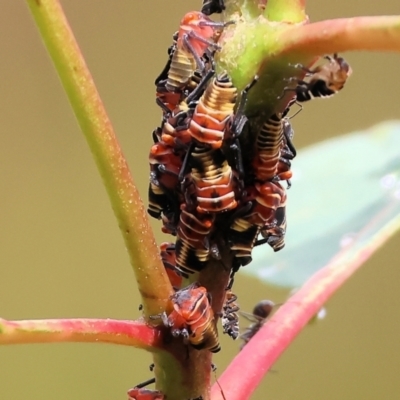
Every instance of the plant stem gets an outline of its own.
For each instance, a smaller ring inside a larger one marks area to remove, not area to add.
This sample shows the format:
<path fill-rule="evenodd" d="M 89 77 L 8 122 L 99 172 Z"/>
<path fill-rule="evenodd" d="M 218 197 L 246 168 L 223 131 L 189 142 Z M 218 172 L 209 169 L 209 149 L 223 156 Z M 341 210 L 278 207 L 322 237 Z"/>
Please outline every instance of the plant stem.
<path fill-rule="evenodd" d="M 169 297 L 173 292 L 161 261 L 153 233 L 148 222 L 144 207 L 113 129 L 88 69 L 61 7 L 57 0 L 26 0 L 32 13 L 48 51 L 54 63 L 79 124 L 86 138 L 102 177 L 127 248 L 143 300 L 144 311 L 146 316 L 159 313 L 165 309 Z"/>
<path fill-rule="evenodd" d="M 299 53 L 313 55 L 321 55 L 353 50 L 386 51 L 400 52 L 400 16 L 379 16 L 371 17 L 367 17 L 361 17 L 327 20 L 306 25 L 296 26 L 281 32 L 278 39 L 282 50 L 282 54 Z"/>
<path fill-rule="evenodd" d="M 150 351 L 155 351 L 161 346 L 160 333 L 158 330 L 150 327 L 143 322 L 136 321 L 103 319 L 60 319 L 8 321 L 0 318 L 0 344 L 54 343 L 71 342 L 110 343 L 138 347 Z"/>
<path fill-rule="evenodd" d="M 295 23 L 301 22 L 307 19 L 305 12 L 305 0 L 268 0 L 265 8 L 264 15 L 269 21 L 275 21 L 279 22 L 281 21 Z"/>
<path fill-rule="evenodd" d="M 307 323 L 316 315 L 323 305 L 372 254 L 400 229 L 400 216 L 390 222 L 364 245 L 351 253 L 345 249 L 331 260 L 328 265 L 314 274 L 288 301 L 283 304 L 273 316 L 248 343 L 227 368 L 219 379 L 219 383 L 223 389 L 225 397 L 230 400 L 244 400 L 248 399 L 263 377 L 282 353 L 291 343 Z M 211 393 L 212 400 L 223 400 L 219 386 L 214 384 Z"/>

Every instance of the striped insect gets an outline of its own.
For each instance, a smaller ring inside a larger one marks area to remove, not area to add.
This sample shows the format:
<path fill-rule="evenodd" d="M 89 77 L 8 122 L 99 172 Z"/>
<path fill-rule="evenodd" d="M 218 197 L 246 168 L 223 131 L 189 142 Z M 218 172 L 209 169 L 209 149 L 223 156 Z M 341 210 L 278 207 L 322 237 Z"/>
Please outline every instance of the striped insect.
<path fill-rule="evenodd" d="M 281 209 L 285 210 L 286 200 L 286 192 L 279 183 L 275 182 L 254 183 L 255 184 L 245 188 L 246 196 L 244 197 L 242 206 L 232 215 L 232 219 L 228 233 L 228 242 L 235 255 L 235 259 L 236 269 L 251 262 L 252 258 L 251 256 L 253 247 L 260 244 L 268 243 L 277 251 L 284 247 L 284 236 L 285 232 L 282 228 L 283 222 L 279 220 Z M 258 233 L 264 233 L 266 237 L 258 241 L 257 240 Z"/>
<path fill-rule="evenodd" d="M 291 160 L 296 156 L 296 151 L 293 145 L 292 140 L 294 133 L 288 118 L 286 116 L 290 108 L 294 101 L 291 101 L 282 113 L 274 113 L 263 125 L 256 137 L 255 154 L 253 160 L 253 167 L 256 180 L 261 181 L 277 181 L 284 180 L 289 181 L 292 176 L 291 167 Z M 288 185 L 290 188 L 290 181 Z"/>
<path fill-rule="evenodd" d="M 182 279 L 188 277 L 188 275 L 180 273 L 176 268 L 176 262 L 175 243 L 163 242 L 160 246 L 160 255 L 164 266 L 172 286 L 176 291 L 180 288 L 182 284 Z"/>
<path fill-rule="evenodd" d="M 228 123 L 234 116 L 234 109 L 238 93 L 230 78 L 225 72 L 215 77 L 207 87 L 204 93 L 201 97 L 194 111 L 188 130 L 193 139 L 197 142 L 208 145 L 214 149 L 222 147 L 226 127 Z"/>
<path fill-rule="evenodd" d="M 262 182 L 275 180 L 279 180 L 277 174 L 279 161 L 281 157 L 281 151 L 284 139 L 284 128 L 282 116 L 282 113 L 275 113 L 265 122 L 259 132 L 258 132 L 255 146 L 256 148 L 253 164 L 254 173 L 257 180 Z"/>
<path fill-rule="evenodd" d="M 180 28 L 176 37 L 176 44 L 173 45 L 167 76 L 167 80 L 165 86 L 168 91 L 180 93 L 187 85 L 190 78 L 197 68 L 201 72 L 202 76 L 205 74 L 206 66 L 202 58 L 205 53 L 212 55 L 212 52 L 220 48 L 215 41 L 219 30 L 223 29 L 226 24 L 221 22 L 215 22 L 210 19 L 203 13 L 194 11 L 186 14 L 181 21 Z"/>
<path fill-rule="evenodd" d="M 183 275 L 191 274 L 202 270 L 206 265 L 212 254 L 209 238 L 214 225 L 215 216 L 206 216 L 206 215 L 188 211 L 186 205 L 182 205 L 180 217 L 177 229 L 177 236 L 175 254 L 176 252 L 176 269 Z"/>
<path fill-rule="evenodd" d="M 196 282 L 183 289 L 177 291 L 171 298 L 173 310 L 168 316 L 164 313 L 161 316 L 165 325 L 171 329 L 172 336 L 177 337 L 182 337 L 185 344 L 189 344 L 198 350 L 207 349 L 214 353 L 220 350 L 217 329 L 213 311 L 210 304 L 211 300 L 210 296 L 206 289 Z"/>
<path fill-rule="evenodd" d="M 280 157 L 278 162 L 277 171 L 277 177 L 281 180 L 287 180 L 287 188 L 291 188 L 291 182 L 290 180 L 292 176 L 291 166 L 291 162 L 295 157 L 297 153 L 292 141 L 294 132 L 288 119 L 289 118 L 285 118 L 283 122 L 283 140 L 281 148 Z"/>
<path fill-rule="evenodd" d="M 231 290 L 227 290 L 226 293 L 225 300 L 222 311 L 221 321 L 223 328 L 223 333 L 228 334 L 231 338 L 235 340 L 239 335 L 239 319 L 237 313 L 239 311 L 239 307 L 236 303 L 237 297 Z"/>
<path fill-rule="evenodd" d="M 295 89 L 285 88 L 284 91 L 293 90 L 296 92 L 296 100 L 299 102 L 304 102 L 319 97 L 323 98 L 332 96 L 342 89 L 347 80 L 350 76 L 352 72 L 350 65 L 341 57 L 340 58 L 336 52 L 333 56 L 324 56 L 329 62 L 318 66 L 312 69 L 309 69 L 299 63 L 294 66 L 306 72 L 306 77 L 310 77 L 308 81 L 293 79 L 297 84 Z"/>
<path fill-rule="evenodd" d="M 286 219 L 286 197 L 284 197 L 280 206 L 275 210 L 272 223 L 266 225 L 262 228 L 260 232 L 264 239 L 258 240 L 254 245 L 259 245 L 264 243 L 268 243 L 273 249 L 276 252 L 282 249 L 285 245 L 285 238 L 287 222 Z"/>
<path fill-rule="evenodd" d="M 236 194 L 236 190 L 238 186 L 237 178 L 221 149 L 216 149 L 199 146 L 195 146 L 191 153 L 191 157 L 189 163 L 191 167 L 191 171 L 184 184 L 186 203 L 196 205 L 196 209 L 198 213 L 222 213 L 233 209 L 237 207 Z"/>
<path fill-rule="evenodd" d="M 203 13 L 207 15 L 210 15 L 214 13 L 221 13 L 225 8 L 224 0 L 203 0 L 203 5 L 201 11 Z"/>
<path fill-rule="evenodd" d="M 233 266 L 229 284 L 228 283 L 228 288 L 232 287 L 234 275 L 240 267 L 248 265 L 252 260 L 252 249 L 256 244 L 258 236 L 261 230 L 261 227 L 249 221 L 244 214 L 244 217 L 236 216 L 230 226 L 228 237 L 228 243 L 230 244 L 230 248 L 234 253 L 235 257 L 233 261 Z M 248 204 L 252 207 L 252 202 Z"/>
<path fill-rule="evenodd" d="M 273 309 L 276 305 L 272 301 L 268 300 L 263 300 L 256 304 L 253 310 L 253 313 L 251 314 L 240 312 L 241 315 L 253 323 L 245 330 L 245 332 L 239 337 L 244 341 L 240 348 L 241 351 L 243 348 L 250 340 L 260 329 L 265 323 L 267 319 L 270 315 Z"/>
<path fill-rule="evenodd" d="M 201 59 L 205 72 L 198 69 L 191 72 L 190 76 L 184 82 L 180 87 L 176 87 L 172 92 L 171 87 L 167 88 L 168 80 L 168 75 L 170 71 L 173 56 L 177 47 L 178 32 L 176 32 L 173 37 L 173 45 L 169 47 L 168 51 L 169 57 L 168 62 L 159 76 L 155 81 L 156 89 L 156 102 L 161 108 L 165 115 L 177 110 L 177 108 L 182 109 L 182 105 L 186 105 L 197 100 L 203 93 L 206 85 L 213 74 L 215 68 L 212 53 L 202 56 Z"/>
<path fill-rule="evenodd" d="M 175 233 L 176 229 L 176 225 L 179 217 L 179 209 L 180 199 L 177 190 L 179 186 L 179 182 L 178 178 L 182 164 L 182 156 L 177 153 L 174 148 L 168 145 L 165 142 L 161 141 L 152 146 L 149 156 L 150 170 L 150 181 L 148 195 L 149 202 L 148 213 L 153 217 L 158 219 L 163 218 L 164 225 L 163 230 L 166 233 Z"/>

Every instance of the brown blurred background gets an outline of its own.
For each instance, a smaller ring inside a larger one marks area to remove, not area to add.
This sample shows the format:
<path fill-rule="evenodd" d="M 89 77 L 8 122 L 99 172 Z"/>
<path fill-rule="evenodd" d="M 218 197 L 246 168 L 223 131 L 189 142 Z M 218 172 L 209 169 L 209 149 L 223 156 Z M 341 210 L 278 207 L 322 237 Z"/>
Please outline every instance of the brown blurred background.
<path fill-rule="evenodd" d="M 1 227 L 0 250 L 0 317 L 11 319 L 73 317 L 93 317 L 131 319 L 139 317 L 139 300 L 133 275 L 115 220 L 96 168 L 24 1 L 3 2 L 0 17 L 0 94 L 1 135 L 0 158 Z M 400 323 L 398 315 L 400 304 L 400 268 L 398 260 L 399 234 L 373 257 L 329 302 L 325 319 L 306 328 L 275 366 L 253 397 L 257 399 L 396 399 L 400 397 Z M 67 0 L 62 4 L 99 89 L 142 194 L 146 196 L 148 180 L 147 158 L 152 130 L 160 122 L 160 110 L 155 106 L 153 81 L 166 62 L 166 50 L 183 14 L 200 6 L 201 0 L 147 1 L 121 1 Z M 0 348 L 0 399 L 125 399 L 128 388 L 149 377 L 150 355 L 133 348 L 90 344 L 37 345 L 5 346 Z M 334 99 L 310 103 L 293 121 L 296 132 L 295 143 L 298 148 L 332 136 L 368 127 L 382 120 L 400 118 L 398 95 L 400 91 L 399 67 L 400 55 L 359 52 L 345 55 L 355 72 L 344 91 Z M 307 13 L 313 21 L 329 18 L 368 15 L 400 14 L 400 4 L 392 0 L 359 3 L 345 0 L 327 1 L 310 0 Z M 255 303 L 264 297 L 279 302 L 286 298 L 286 291 L 269 287 L 240 274 L 235 283 L 242 310 L 250 311 Z M 220 374 L 237 351 L 239 344 L 222 337 L 222 351 L 214 358 Z M 160 224 L 153 222 L 159 241 L 167 239 L 160 234 Z M 349 198 L 349 206 L 357 208 L 357 199 Z M 362 156 L 355 151 L 355 161 Z"/>

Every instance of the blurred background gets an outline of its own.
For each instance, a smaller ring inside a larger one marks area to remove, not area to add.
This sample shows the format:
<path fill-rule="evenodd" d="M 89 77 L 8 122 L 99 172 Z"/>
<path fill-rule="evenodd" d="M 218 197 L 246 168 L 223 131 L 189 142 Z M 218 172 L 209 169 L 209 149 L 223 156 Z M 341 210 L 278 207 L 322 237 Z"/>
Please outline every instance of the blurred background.
<path fill-rule="evenodd" d="M 0 256 L 0 316 L 9 319 L 88 317 L 134 319 L 139 317 L 139 299 L 133 274 L 105 192 L 91 156 L 24 1 L 3 2 L 0 17 L 0 113 L 1 117 L 0 176 L 1 209 Z M 400 322 L 398 316 L 400 297 L 399 235 L 381 249 L 326 305 L 327 317 L 305 329 L 276 364 L 254 395 L 253 399 L 398 399 L 400 391 Z M 200 8 L 201 0 L 150 1 L 119 1 L 69 0 L 62 3 L 113 123 L 141 193 L 146 199 L 148 180 L 148 152 L 152 142 L 151 132 L 160 122 L 160 110 L 155 104 L 153 81 L 165 65 L 168 46 L 184 12 Z M 0 348 L 0 399 L 28 398 L 32 400 L 59 399 L 125 399 L 127 389 L 150 377 L 150 355 L 133 348 L 100 344 L 7 345 Z M 399 118 L 398 94 L 400 90 L 399 70 L 400 55 L 358 52 L 344 55 L 355 71 L 342 93 L 329 100 L 311 102 L 293 121 L 297 149 L 336 135 L 365 128 L 384 120 Z M 363 15 L 400 14 L 400 4 L 391 0 L 358 3 L 344 0 L 328 1 L 309 0 L 307 12 L 312 20 Z M 278 303 L 286 300 L 287 290 L 267 286 L 240 273 L 234 282 L 241 309 L 249 312 L 260 299 L 268 298 Z M 238 351 L 239 343 L 222 336 L 222 350 L 215 358 L 219 375 Z M 169 239 L 161 234 L 160 224 L 152 220 L 159 242 Z M 349 198 L 349 205 L 356 207 L 357 199 Z M 363 155 L 354 150 L 354 162 Z"/>

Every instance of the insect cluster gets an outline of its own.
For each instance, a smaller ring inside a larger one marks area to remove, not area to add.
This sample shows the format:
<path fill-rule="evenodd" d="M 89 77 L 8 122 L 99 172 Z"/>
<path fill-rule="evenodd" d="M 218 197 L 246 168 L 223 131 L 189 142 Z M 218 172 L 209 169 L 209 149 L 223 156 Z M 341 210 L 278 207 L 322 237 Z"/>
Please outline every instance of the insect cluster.
<path fill-rule="evenodd" d="M 337 56 L 327 57 L 328 62 L 309 70 L 301 65 L 292 66 L 305 72 L 306 80 L 290 79 L 284 93 L 293 91 L 293 98 L 285 110 L 272 114 L 252 136 L 256 139 L 249 144 L 243 141 L 242 132 L 250 129 L 245 112 L 247 96 L 257 82 L 257 76 L 240 93 L 226 71 L 215 73 L 214 56 L 220 49 L 218 41 L 222 31 L 230 22 L 215 22 L 209 18 L 209 14 L 222 12 L 225 8 L 223 0 L 204 0 L 201 12 L 194 11 L 185 14 L 168 50 L 168 62 L 156 81 L 156 101 L 162 111 L 162 124 L 153 131 L 154 144 L 150 151 L 149 215 L 162 221 L 162 231 L 176 237 L 175 243 L 163 243 L 160 249 L 163 262 L 176 293 L 170 298 L 174 311 L 161 317 L 174 337 L 182 337 L 184 342 L 198 349 L 207 349 L 215 353 L 220 349 L 215 319 L 208 290 L 196 282 L 182 288 L 183 281 L 204 270 L 211 259 L 221 259 L 221 250 L 229 250 L 233 258 L 232 265 L 226 266 L 221 262 L 221 267 L 230 268 L 231 274 L 224 306 L 220 313 L 224 332 L 235 339 L 239 336 L 236 296 L 231 292 L 233 277 L 239 268 L 250 263 L 253 246 L 267 243 L 275 252 L 283 249 L 286 229 L 286 188 L 281 181 L 286 181 L 289 189 L 292 175 L 291 162 L 297 154 L 292 142 L 293 132 L 287 113 L 294 102 L 302 103 L 317 97 L 328 97 L 339 91 L 352 71 L 344 59 Z"/>
<path fill-rule="evenodd" d="M 150 169 L 149 199 L 148 214 L 162 221 L 162 232 L 176 236 L 175 243 L 163 243 L 160 247 L 162 261 L 175 292 L 170 298 L 172 311 L 159 316 L 173 338 L 182 338 L 184 343 L 194 348 L 218 352 L 220 348 L 215 317 L 221 316 L 223 331 L 234 339 L 239 338 L 239 323 L 237 297 L 231 290 L 234 275 L 239 268 L 251 263 L 252 247 L 266 243 L 276 252 L 285 246 L 287 189 L 291 186 L 291 162 L 297 154 L 292 142 L 293 132 L 288 115 L 290 106 L 295 102 L 299 104 L 317 97 L 328 97 L 341 90 L 352 71 L 344 59 L 335 54 L 324 58 L 328 61 L 311 70 L 299 64 L 292 67 L 305 73 L 305 81 L 292 77 L 283 93 L 292 92 L 293 97 L 284 111 L 273 113 L 254 133 L 245 114 L 247 95 L 258 80 L 257 75 L 240 93 L 225 70 L 216 74 L 214 56 L 221 48 L 218 41 L 223 29 L 232 22 L 215 22 L 208 17 L 225 9 L 224 0 L 203 0 L 202 11 L 191 11 L 184 16 L 169 48 L 167 64 L 155 81 L 156 89 L 156 102 L 162 110 L 161 125 L 155 129 L 149 157 Z M 184 286 L 185 279 L 191 282 L 197 279 L 197 274 L 206 269 L 211 259 L 220 260 L 221 268 L 229 268 L 230 277 L 222 310 L 212 311 L 210 293 L 198 281 Z M 273 308 L 273 303 L 264 300 L 256 306 L 250 319 L 253 323 L 241 336 L 244 341 L 242 348 L 262 326 Z M 130 400 L 161 400 L 165 397 L 161 392 L 144 389 L 142 384 L 128 391 Z M 233 262 L 227 266 L 221 260 L 221 250 L 230 252 Z M 254 140 L 247 141 L 242 138 L 250 132 Z"/>

